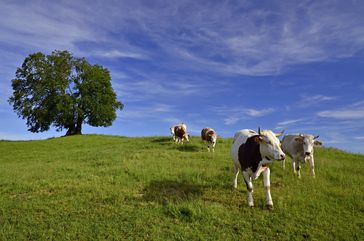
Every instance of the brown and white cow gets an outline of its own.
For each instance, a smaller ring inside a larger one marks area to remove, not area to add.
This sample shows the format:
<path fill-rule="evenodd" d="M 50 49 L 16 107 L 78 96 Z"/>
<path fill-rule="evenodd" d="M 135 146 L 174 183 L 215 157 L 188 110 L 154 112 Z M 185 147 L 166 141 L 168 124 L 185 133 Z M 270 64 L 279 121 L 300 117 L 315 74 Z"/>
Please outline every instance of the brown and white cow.
<path fill-rule="evenodd" d="M 300 170 L 300 164 L 308 161 L 310 165 L 310 172 L 311 176 L 315 177 L 314 162 L 314 145 L 322 145 L 321 141 L 315 140 L 320 136 L 316 136 L 307 134 L 289 134 L 284 136 L 282 140 L 282 149 L 286 154 L 292 158 L 292 165 L 294 173 L 300 178 L 301 177 Z M 285 162 L 284 160 L 281 167 L 285 168 Z"/>
<path fill-rule="evenodd" d="M 186 124 L 182 123 L 175 125 L 170 128 L 171 132 L 172 136 L 173 134 L 173 139 L 175 143 L 182 143 L 185 141 L 189 142 L 189 135 L 187 131 L 187 127 Z"/>
<path fill-rule="evenodd" d="M 212 128 L 206 127 L 207 128 L 203 128 L 201 132 L 201 140 L 205 142 L 207 146 L 207 150 L 210 151 L 210 147 L 214 153 L 215 146 L 217 141 L 217 137 L 216 133 Z"/>
<path fill-rule="evenodd" d="M 278 138 L 283 132 L 278 133 L 274 133 L 270 130 L 260 130 L 259 127 L 258 133 L 252 130 L 246 129 L 237 132 L 234 136 L 233 144 L 231 150 L 231 154 L 234 164 L 235 170 L 234 183 L 234 187 L 237 188 L 237 178 L 240 170 L 241 170 L 248 192 L 248 204 L 250 207 L 254 206 L 253 194 L 253 185 L 252 180 L 257 179 L 263 172 L 263 180 L 266 193 L 266 205 L 268 209 L 273 209 L 273 203 L 270 191 L 270 170 L 268 165 L 274 160 L 285 160 L 285 155 L 280 146 L 280 142 Z"/>

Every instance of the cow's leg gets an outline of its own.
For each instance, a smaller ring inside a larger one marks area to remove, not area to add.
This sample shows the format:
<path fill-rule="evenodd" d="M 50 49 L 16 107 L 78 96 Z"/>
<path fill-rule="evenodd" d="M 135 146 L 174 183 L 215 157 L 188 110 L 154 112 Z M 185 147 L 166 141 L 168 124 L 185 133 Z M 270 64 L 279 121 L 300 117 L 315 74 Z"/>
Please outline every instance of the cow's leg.
<path fill-rule="evenodd" d="M 292 166 L 294 174 L 297 174 L 296 169 L 296 158 L 292 158 Z"/>
<path fill-rule="evenodd" d="M 296 170 L 298 178 L 302 178 L 301 177 L 300 168 L 301 170 L 300 162 L 297 158 L 296 161 Z"/>
<path fill-rule="evenodd" d="M 286 159 L 282 160 L 282 169 L 285 169 L 285 160 Z"/>
<path fill-rule="evenodd" d="M 234 180 L 233 182 L 234 188 L 237 188 L 237 182 L 239 171 L 239 167 L 238 165 L 234 163 Z"/>
<path fill-rule="evenodd" d="M 253 207 L 254 206 L 253 193 L 253 187 L 252 180 L 248 172 L 246 171 L 242 171 L 243 177 L 244 177 L 244 181 L 245 181 L 248 193 L 248 205 L 249 207 Z"/>
<path fill-rule="evenodd" d="M 272 210 L 273 208 L 273 204 L 271 195 L 270 190 L 270 170 L 268 166 L 263 172 L 263 179 L 266 195 L 266 205 L 269 210 Z"/>
<path fill-rule="evenodd" d="M 295 156 L 292 160 L 292 165 L 294 173 L 295 174 L 300 178 L 301 177 L 300 172 L 300 162 L 298 158 L 296 157 Z"/>
<path fill-rule="evenodd" d="M 210 151 L 210 146 L 207 142 L 207 149 L 209 153 Z"/>
<path fill-rule="evenodd" d="M 314 164 L 314 158 L 312 155 L 309 159 L 310 169 L 310 173 L 312 177 L 315 177 Z"/>
<path fill-rule="evenodd" d="M 212 144 L 212 151 L 214 152 L 215 147 L 216 143 L 216 142 Z"/>

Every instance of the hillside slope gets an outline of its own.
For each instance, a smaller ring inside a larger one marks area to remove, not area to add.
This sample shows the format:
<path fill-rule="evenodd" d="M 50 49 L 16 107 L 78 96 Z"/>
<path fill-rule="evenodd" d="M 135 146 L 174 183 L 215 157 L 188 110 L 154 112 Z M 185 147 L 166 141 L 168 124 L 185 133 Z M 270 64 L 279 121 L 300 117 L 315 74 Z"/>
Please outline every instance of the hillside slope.
<path fill-rule="evenodd" d="M 187 145 L 174 145 L 169 137 L 128 138 L 112 136 L 84 135 L 38 141 L 20 142 L 0 141 L 0 240 L 141 240 L 259 240 L 364 240 L 364 194 L 362 185 L 364 184 L 364 156 L 346 153 L 339 150 L 322 148 L 316 149 L 316 179 L 310 178 L 307 164 L 303 166 L 301 181 L 292 175 L 289 159 L 283 171 L 278 161 L 271 166 L 272 195 L 275 208 L 271 213 L 264 208 L 265 197 L 261 178 L 255 181 L 255 208 L 247 208 L 245 185 L 240 175 L 238 190 L 232 188 L 233 170 L 229 152 L 232 139 L 219 140 L 215 152 L 209 154 L 196 136 Z"/>

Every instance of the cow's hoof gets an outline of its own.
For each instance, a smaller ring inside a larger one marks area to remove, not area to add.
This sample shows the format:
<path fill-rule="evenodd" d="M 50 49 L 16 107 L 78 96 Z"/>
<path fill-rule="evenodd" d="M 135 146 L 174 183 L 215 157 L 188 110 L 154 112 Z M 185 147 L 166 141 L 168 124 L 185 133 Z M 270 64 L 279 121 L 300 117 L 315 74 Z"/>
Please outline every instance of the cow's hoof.
<path fill-rule="evenodd" d="M 255 204 L 251 203 L 247 205 L 250 207 L 248 208 L 253 208 L 255 206 L 253 205 Z"/>
<path fill-rule="evenodd" d="M 274 209 L 273 206 L 274 205 L 268 204 L 266 206 L 269 211 L 272 211 Z"/>

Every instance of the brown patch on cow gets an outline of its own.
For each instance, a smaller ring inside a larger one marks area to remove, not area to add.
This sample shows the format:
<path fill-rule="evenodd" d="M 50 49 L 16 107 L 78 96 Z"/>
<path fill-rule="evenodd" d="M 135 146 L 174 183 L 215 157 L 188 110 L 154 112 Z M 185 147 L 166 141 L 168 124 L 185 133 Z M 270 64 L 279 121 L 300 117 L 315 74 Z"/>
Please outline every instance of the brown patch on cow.
<path fill-rule="evenodd" d="M 258 144 L 263 140 L 259 137 L 261 136 L 255 136 L 254 138 L 254 142 Z"/>
<path fill-rule="evenodd" d="M 175 126 L 174 130 L 175 136 L 182 139 L 186 133 L 185 129 L 180 126 Z"/>
<path fill-rule="evenodd" d="M 201 134 L 201 138 L 203 141 L 212 142 L 212 140 L 215 135 L 216 138 L 216 134 L 214 130 L 210 128 L 204 128 L 203 130 L 202 128 Z"/>

